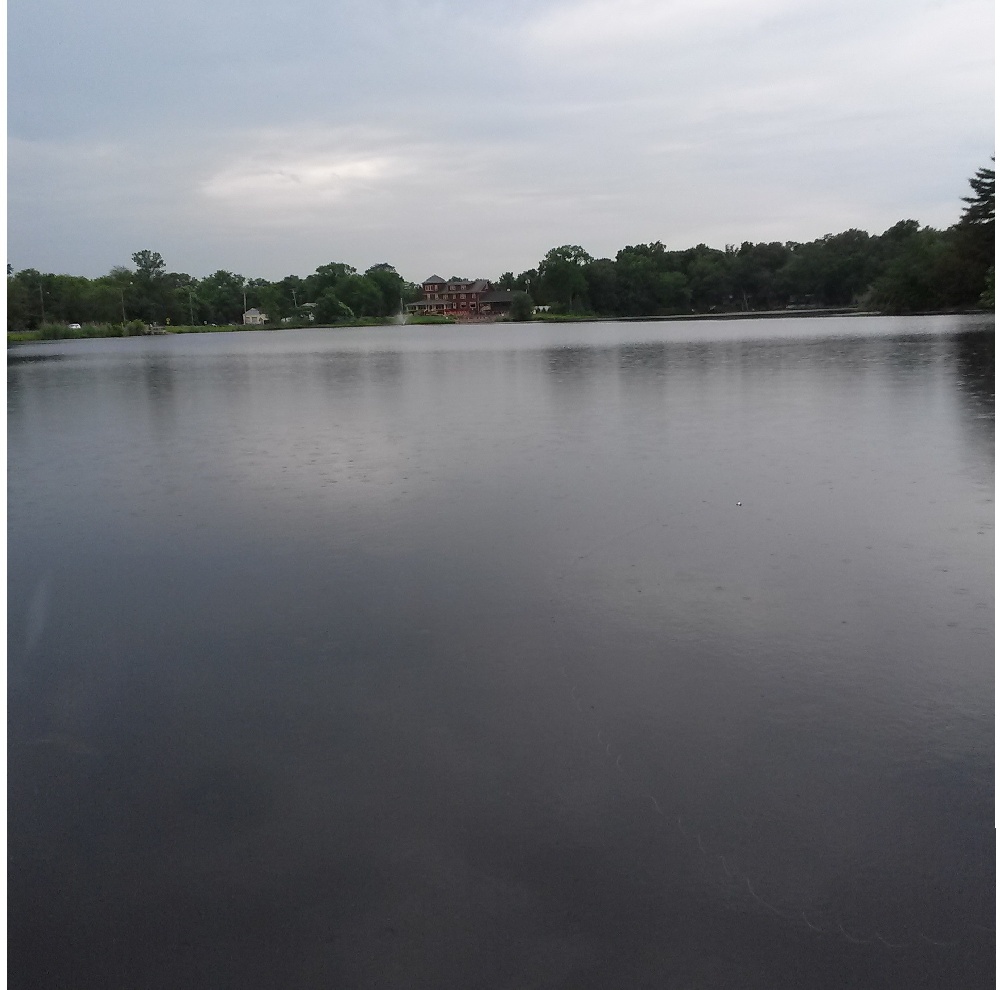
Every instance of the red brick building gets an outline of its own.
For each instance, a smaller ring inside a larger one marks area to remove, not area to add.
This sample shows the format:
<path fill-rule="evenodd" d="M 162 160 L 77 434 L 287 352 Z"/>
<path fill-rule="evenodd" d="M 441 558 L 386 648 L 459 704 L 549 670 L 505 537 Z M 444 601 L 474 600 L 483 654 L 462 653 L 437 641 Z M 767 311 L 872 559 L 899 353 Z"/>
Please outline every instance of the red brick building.
<path fill-rule="evenodd" d="M 491 318 L 506 312 L 509 308 L 508 293 L 494 291 L 489 281 L 484 279 L 470 280 L 446 280 L 433 274 L 422 283 L 423 298 L 418 302 L 408 304 L 407 309 L 409 313 L 442 315 L 460 318 Z"/>

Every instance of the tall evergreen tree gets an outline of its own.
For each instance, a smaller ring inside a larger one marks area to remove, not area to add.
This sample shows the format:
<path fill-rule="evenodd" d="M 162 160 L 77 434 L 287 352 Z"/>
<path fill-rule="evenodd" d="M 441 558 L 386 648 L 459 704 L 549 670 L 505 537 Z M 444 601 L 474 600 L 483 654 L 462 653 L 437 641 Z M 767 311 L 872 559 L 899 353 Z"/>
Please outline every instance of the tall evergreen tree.
<path fill-rule="evenodd" d="M 963 197 L 963 201 L 969 204 L 964 211 L 960 222 L 964 224 L 993 224 L 995 220 L 995 170 L 983 167 L 977 170 L 976 175 L 968 181 L 973 189 L 974 195 L 969 197 Z"/>

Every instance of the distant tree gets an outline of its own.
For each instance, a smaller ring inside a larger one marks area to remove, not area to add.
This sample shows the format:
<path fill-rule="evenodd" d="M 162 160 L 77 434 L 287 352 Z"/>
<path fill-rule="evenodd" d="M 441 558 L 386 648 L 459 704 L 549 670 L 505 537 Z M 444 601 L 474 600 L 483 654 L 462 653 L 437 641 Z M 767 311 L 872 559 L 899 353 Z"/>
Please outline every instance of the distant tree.
<path fill-rule="evenodd" d="M 159 253 L 148 250 L 142 250 L 132 254 L 132 260 L 136 268 L 139 275 L 153 278 L 162 274 L 165 268 L 165 263 L 162 257 Z"/>
<path fill-rule="evenodd" d="M 299 306 L 305 302 L 311 301 L 307 291 L 305 280 L 295 275 L 290 275 L 271 285 L 271 294 L 267 303 L 271 308 L 268 313 L 279 319 L 286 317 L 294 317 Z"/>
<path fill-rule="evenodd" d="M 564 245 L 548 251 L 538 267 L 539 285 L 538 289 L 540 297 L 547 303 L 558 305 L 568 310 L 585 308 L 587 304 L 587 283 L 582 269 L 594 259 L 579 245 Z"/>
<path fill-rule="evenodd" d="M 175 321 L 179 314 L 174 290 L 176 283 L 167 280 L 164 261 L 160 253 L 142 249 L 131 256 L 136 269 L 130 280 L 132 287 L 131 294 L 132 302 L 130 315 L 146 322 L 163 324 L 168 320 Z"/>
<path fill-rule="evenodd" d="M 921 227 L 918 221 L 910 219 L 899 221 L 881 235 L 881 239 L 884 243 L 895 244 L 903 244 L 920 231 Z"/>
<path fill-rule="evenodd" d="M 41 284 L 41 275 L 33 269 L 20 270 L 16 275 L 9 271 L 7 282 L 7 319 L 8 331 L 35 329 L 40 324 L 40 307 L 39 288 Z"/>
<path fill-rule="evenodd" d="M 981 308 L 991 310 L 995 309 L 995 267 L 991 265 L 987 272 L 985 283 L 985 287 L 979 299 L 978 304 Z"/>
<path fill-rule="evenodd" d="M 526 292 L 537 299 L 536 293 L 539 285 L 539 274 L 537 269 L 530 269 L 519 274 L 514 281 L 514 288 L 518 290 Z"/>
<path fill-rule="evenodd" d="M 591 306 L 596 313 L 607 315 L 620 315 L 620 289 L 616 264 L 612 259 L 603 258 L 594 260 L 584 268 L 584 274 L 587 284 L 587 291 Z"/>
<path fill-rule="evenodd" d="M 921 312 L 944 308 L 953 303 L 953 294 L 947 290 L 953 257 L 948 240 L 941 232 L 928 227 L 907 236 L 902 246 L 889 261 L 865 298 L 865 304 L 887 313 Z"/>
<path fill-rule="evenodd" d="M 788 281 L 779 274 L 790 259 L 791 251 L 789 247 L 779 242 L 753 244 L 745 241 L 733 257 L 731 268 L 734 286 L 734 293 L 744 308 L 753 309 L 773 309 L 786 305 L 790 294 Z"/>
<path fill-rule="evenodd" d="M 355 315 L 351 308 L 338 298 L 333 288 L 326 290 L 316 301 L 314 315 L 317 322 L 328 325 L 353 319 Z"/>
<path fill-rule="evenodd" d="M 216 324 L 242 323 L 242 315 L 244 311 L 243 296 L 247 281 L 241 275 L 223 270 L 219 270 L 202 280 L 199 285 L 198 293 L 204 307 L 203 319 Z"/>
<path fill-rule="evenodd" d="M 686 311 L 690 309 L 691 292 L 684 273 L 675 271 L 658 272 L 654 290 L 657 302 L 657 313 L 665 313 Z"/>
<path fill-rule="evenodd" d="M 350 275 L 340 281 L 336 288 L 336 296 L 351 309 L 355 317 L 377 317 L 383 315 L 384 300 L 378 283 L 366 275 Z"/>
<path fill-rule="evenodd" d="M 655 315 L 659 309 L 656 291 L 657 272 L 655 261 L 643 250 L 637 250 L 631 246 L 618 251 L 615 264 L 618 286 L 617 308 L 614 315 L 633 316 Z"/>
<path fill-rule="evenodd" d="M 615 263 L 615 315 L 641 316 L 656 315 L 688 309 L 690 305 L 691 292 L 684 274 L 669 267 L 675 262 L 663 249 L 662 244 L 629 246 L 619 251 Z"/>
<path fill-rule="evenodd" d="M 318 302 L 321 295 L 329 289 L 336 290 L 337 286 L 347 277 L 357 274 L 357 269 L 347 264 L 333 262 L 317 267 L 314 273 L 305 279 L 306 293 L 310 300 Z M 299 298 L 300 303 L 305 300 Z"/>
<path fill-rule="evenodd" d="M 974 195 L 970 197 L 963 197 L 963 202 L 970 204 L 964 209 L 960 223 L 976 225 L 987 224 L 993 224 L 995 220 L 995 170 L 983 167 L 977 170 L 976 175 L 968 181 L 973 188 Z"/>
<path fill-rule="evenodd" d="M 961 297 L 963 305 L 975 305 L 986 291 L 988 274 L 995 264 L 995 171 L 990 168 L 980 168 L 974 177 L 969 180 L 974 195 L 962 199 L 968 204 L 958 224 L 949 229 L 948 233 L 951 238 L 959 266 L 956 271 L 957 295 Z"/>
<path fill-rule="evenodd" d="M 134 272 L 122 266 L 115 266 L 109 273 L 94 280 L 91 284 L 89 294 L 89 319 L 94 322 L 103 323 L 120 323 L 123 319 L 124 304 L 132 302 L 132 284 Z"/>
<path fill-rule="evenodd" d="M 826 306 L 847 306 L 857 301 L 871 286 L 881 269 L 878 259 L 878 246 L 865 231 L 852 229 L 836 234 L 827 234 L 812 242 L 787 245 L 788 260 L 776 279 L 789 300 L 798 304 L 810 304 Z"/>
<path fill-rule="evenodd" d="M 567 262 L 579 266 L 586 265 L 594 259 L 580 245 L 564 245 L 548 251 L 539 268 L 540 273 L 544 274 L 543 266 L 559 262 Z"/>
<path fill-rule="evenodd" d="M 533 301 L 529 295 L 522 291 L 515 291 L 512 297 L 510 311 L 509 310 L 510 319 L 516 322 L 523 322 L 530 321 L 534 314 L 534 305 Z"/>
<path fill-rule="evenodd" d="M 279 284 L 258 280 L 264 283 L 255 287 L 253 291 L 254 297 L 254 303 L 260 311 L 267 315 L 269 322 L 275 323 L 292 314 L 294 308 L 290 300 L 286 299 Z"/>
<path fill-rule="evenodd" d="M 385 262 L 371 266 L 363 275 L 376 285 L 381 297 L 381 304 L 377 315 L 386 316 L 395 314 L 399 312 L 403 304 L 405 292 L 405 283 L 394 267 Z"/>
<path fill-rule="evenodd" d="M 686 272 L 692 296 L 692 306 L 700 312 L 723 311 L 731 307 L 734 293 L 733 257 L 723 251 L 710 248 L 703 244 L 690 251 Z"/>

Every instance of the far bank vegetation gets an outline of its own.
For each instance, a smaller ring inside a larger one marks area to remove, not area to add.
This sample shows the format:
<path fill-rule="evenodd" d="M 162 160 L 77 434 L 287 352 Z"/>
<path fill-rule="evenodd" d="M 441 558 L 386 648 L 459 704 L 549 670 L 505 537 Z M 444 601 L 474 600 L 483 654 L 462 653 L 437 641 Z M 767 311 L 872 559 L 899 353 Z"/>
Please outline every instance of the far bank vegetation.
<path fill-rule="evenodd" d="M 855 228 L 806 242 L 743 243 L 718 249 L 702 244 L 682 250 L 670 250 L 660 241 L 623 247 L 614 258 L 595 258 L 577 244 L 550 249 L 535 268 L 516 274 L 507 272 L 492 280 L 494 287 L 517 292 L 511 318 L 530 319 L 539 306 L 543 317 L 645 317 L 848 307 L 890 314 L 949 311 L 994 307 L 995 172 L 982 167 L 970 181 L 972 191 L 957 223 L 944 230 L 921 226 L 916 220 L 902 220 L 876 236 Z M 145 249 L 132 255 L 133 268 L 117 267 L 99 278 L 8 269 L 8 333 L 15 339 L 134 335 L 158 326 L 172 332 L 244 329 L 243 314 L 249 306 L 267 314 L 265 327 L 363 325 L 391 322 L 421 294 L 420 286 L 405 281 L 389 263 L 377 264 L 362 272 L 345 263 L 324 264 L 307 276 L 289 275 L 275 282 L 221 270 L 203 278 L 167 271 L 162 255 Z M 442 322 L 440 317 L 410 317 L 409 322 Z"/>

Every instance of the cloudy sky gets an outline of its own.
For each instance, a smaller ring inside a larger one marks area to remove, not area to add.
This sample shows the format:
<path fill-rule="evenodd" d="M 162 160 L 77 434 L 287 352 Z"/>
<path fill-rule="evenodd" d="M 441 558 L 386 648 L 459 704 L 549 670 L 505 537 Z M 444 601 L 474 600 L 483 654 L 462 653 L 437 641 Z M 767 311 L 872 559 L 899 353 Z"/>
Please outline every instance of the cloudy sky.
<path fill-rule="evenodd" d="M 573 242 L 606 257 L 627 244 L 660 240 L 672 248 L 768 240 L 807 240 L 856 226 L 876 234 L 904 217 L 940 228 L 956 222 L 974 170 L 989 163 L 994 141 L 993 0 L 346 0 L 173 0 L 168 4 L 123 4 L 117 0 L 10 0 L 8 7 L 8 259 L 14 267 L 99 276 L 143 247 L 161 252 L 169 269 L 201 277 L 219 268 L 272 279 L 340 260 L 362 269 L 385 260 L 415 282 L 433 273 L 489 277 L 533 267 L 550 247 Z"/>

